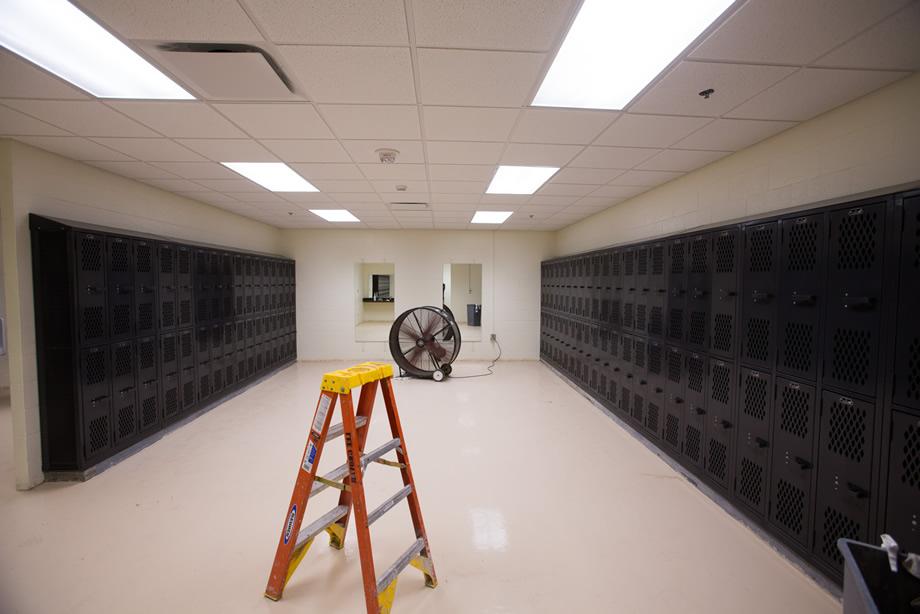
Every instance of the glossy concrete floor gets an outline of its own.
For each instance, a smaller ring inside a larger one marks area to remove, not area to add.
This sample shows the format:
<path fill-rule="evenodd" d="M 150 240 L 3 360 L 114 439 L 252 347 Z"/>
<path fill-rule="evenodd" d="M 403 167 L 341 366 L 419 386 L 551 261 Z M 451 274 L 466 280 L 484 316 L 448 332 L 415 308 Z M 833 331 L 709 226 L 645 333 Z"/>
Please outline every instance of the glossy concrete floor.
<path fill-rule="evenodd" d="M 424 587 L 420 573 L 409 567 L 400 578 L 393 612 L 403 613 L 817 613 L 841 611 L 838 603 L 539 362 L 501 362 L 494 376 L 443 382 L 397 380 L 396 391 L 440 583 L 434 591 Z M 344 553 L 325 547 L 321 537 L 296 572 L 281 602 L 269 602 L 262 594 L 323 372 L 345 364 L 300 363 L 238 396 L 84 484 L 45 484 L 27 493 L 13 490 L 8 400 L 0 403 L 0 612 L 57 613 L 362 612 L 361 580 L 354 536 L 350 532 Z M 378 570 L 387 566 L 412 541 L 411 525 L 403 502 L 372 528 Z M 370 507 L 398 489 L 398 471 L 376 464 L 368 471 L 367 490 Z M 332 489 L 311 502 L 307 517 L 314 518 L 334 505 Z M 377 412 L 367 445 L 388 440 L 385 416 Z M 343 440 L 337 439 L 322 459 L 321 471 L 341 463 Z M 455 375 L 482 371 L 484 365 L 458 362 Z"/>

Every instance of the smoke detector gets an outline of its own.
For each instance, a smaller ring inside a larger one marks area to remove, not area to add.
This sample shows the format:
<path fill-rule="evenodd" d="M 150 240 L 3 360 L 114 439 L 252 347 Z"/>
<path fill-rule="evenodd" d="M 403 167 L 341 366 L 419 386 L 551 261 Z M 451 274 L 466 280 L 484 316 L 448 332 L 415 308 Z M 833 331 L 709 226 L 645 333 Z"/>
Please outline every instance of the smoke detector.
<path fill-rule="evenodd" d="M 375 151 L 378 154 L 380 162 L 383 164 L 392 164 L 396 162 L 399 151 L 394 149 L 382 148 Z"/>

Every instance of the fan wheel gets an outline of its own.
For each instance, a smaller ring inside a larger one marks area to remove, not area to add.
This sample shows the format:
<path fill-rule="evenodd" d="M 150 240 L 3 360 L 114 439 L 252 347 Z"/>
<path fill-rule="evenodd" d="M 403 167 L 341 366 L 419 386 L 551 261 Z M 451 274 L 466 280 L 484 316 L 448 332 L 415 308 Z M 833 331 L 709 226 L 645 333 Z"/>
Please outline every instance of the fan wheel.
<path fill-rule="evenodd" d="M 459 352 L 461 341 L 459 328 L 456 322 L 445 310 L 430 305 L 407 310 L 396 318 L 391 328 L 389 338 L 389 347 L 394 360 L 404 372 L 416 377 L 435 379 L 439 382 L 451 373 L 450 365 L 456 358 Z"/>

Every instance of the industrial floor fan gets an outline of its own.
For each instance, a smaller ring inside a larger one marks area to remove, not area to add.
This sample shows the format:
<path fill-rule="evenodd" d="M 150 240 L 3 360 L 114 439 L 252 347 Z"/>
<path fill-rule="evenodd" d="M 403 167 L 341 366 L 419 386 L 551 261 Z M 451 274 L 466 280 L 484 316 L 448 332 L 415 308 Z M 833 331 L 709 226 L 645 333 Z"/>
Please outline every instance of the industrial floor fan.
<path fill-rule="evenodd" d="M 389 336 L 389 347 L 394 360 L 403 373 L 420 378 L 429 378 L 438 381 L 444 380 L 452 371 L 451 363 L 455 361 L 459 353 L 461 342 L 460 330 L 452 314 L 448 309 L 429 306 L 411 308 L 398 316 L 392 325 Z"/>

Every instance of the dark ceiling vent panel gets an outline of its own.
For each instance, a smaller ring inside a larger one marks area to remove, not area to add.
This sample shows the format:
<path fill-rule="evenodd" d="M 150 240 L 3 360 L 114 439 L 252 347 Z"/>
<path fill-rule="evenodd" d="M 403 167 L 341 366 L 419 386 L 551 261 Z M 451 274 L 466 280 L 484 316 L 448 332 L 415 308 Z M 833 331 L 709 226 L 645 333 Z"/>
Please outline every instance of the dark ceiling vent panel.
<path fill-rule="evenodd" d="M 244 44 L 198 43 L 169 42 L 156 45 L 150 51 L 163 66 L 207 99 L 214 100 L 278 101 L 303 99 L 295 91 L 290 80 L 274 59 L 265 51 L 256 46 Z"/>

